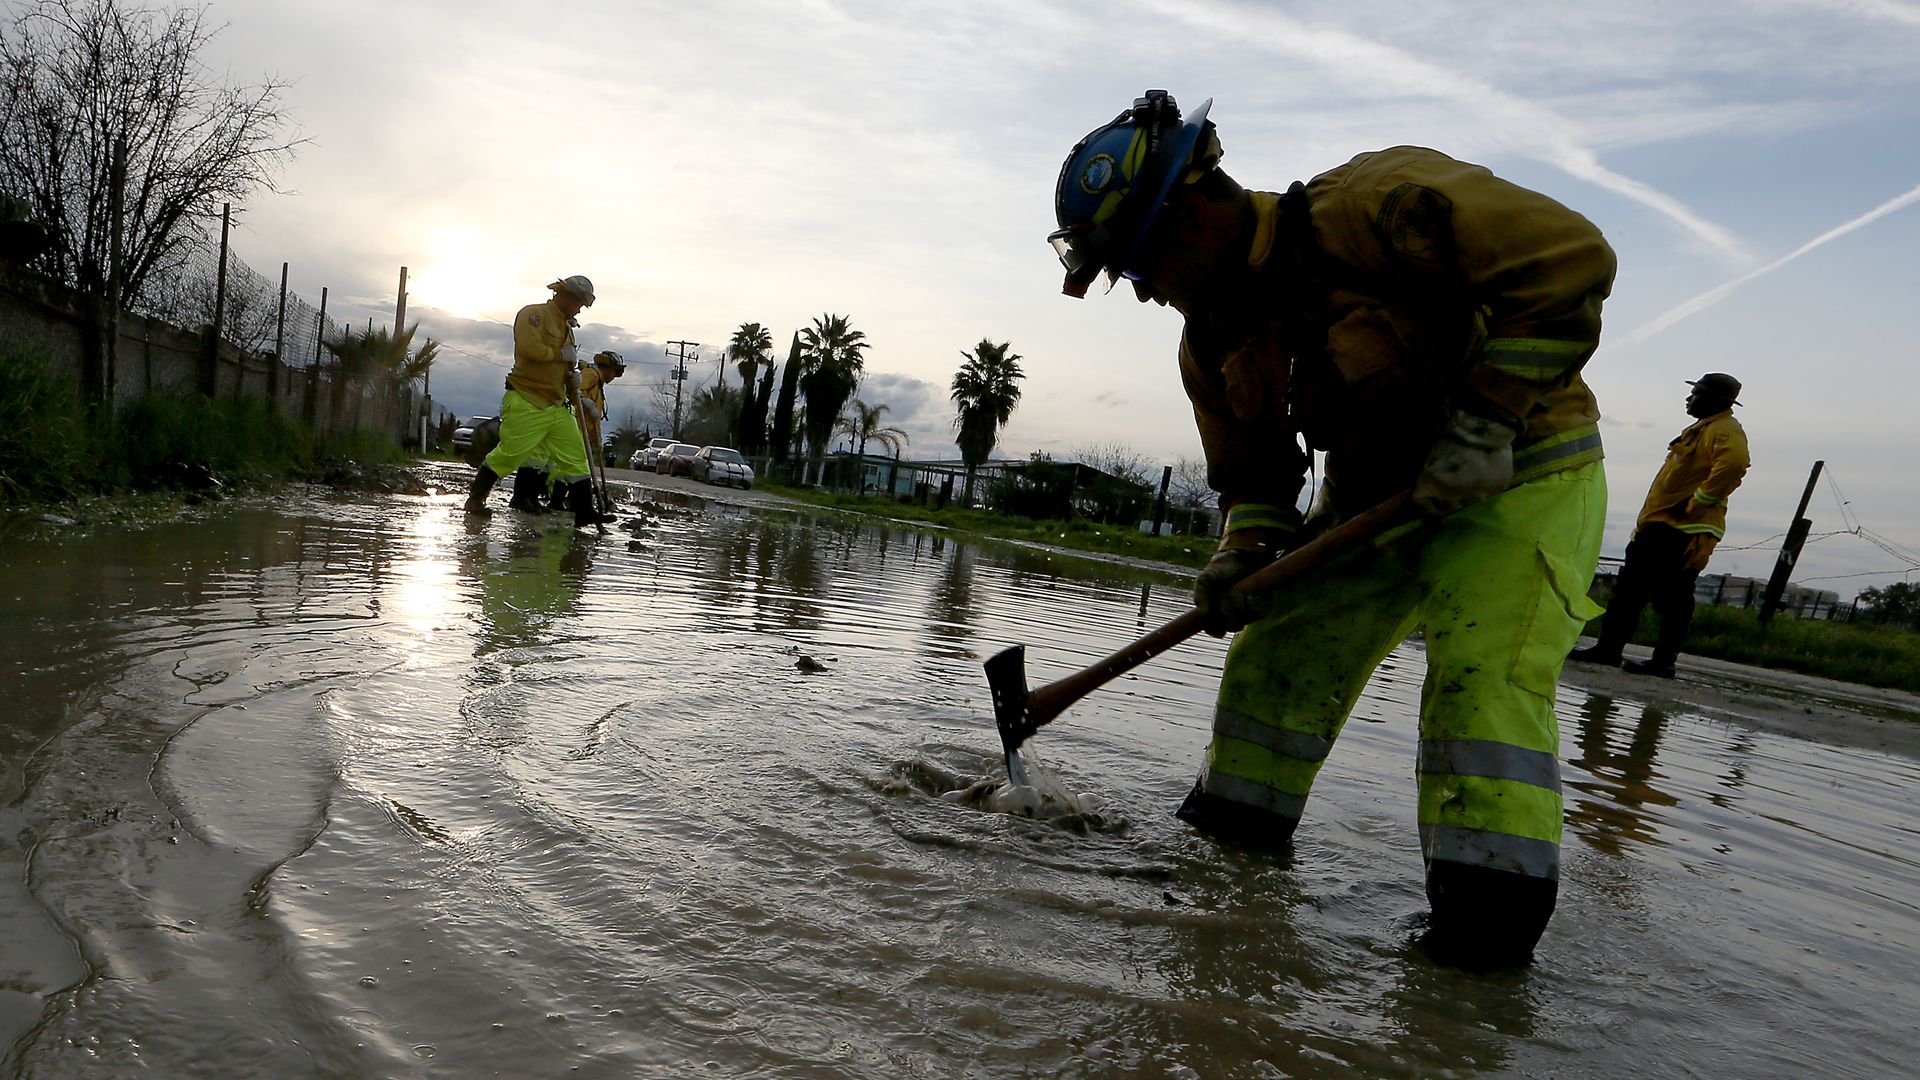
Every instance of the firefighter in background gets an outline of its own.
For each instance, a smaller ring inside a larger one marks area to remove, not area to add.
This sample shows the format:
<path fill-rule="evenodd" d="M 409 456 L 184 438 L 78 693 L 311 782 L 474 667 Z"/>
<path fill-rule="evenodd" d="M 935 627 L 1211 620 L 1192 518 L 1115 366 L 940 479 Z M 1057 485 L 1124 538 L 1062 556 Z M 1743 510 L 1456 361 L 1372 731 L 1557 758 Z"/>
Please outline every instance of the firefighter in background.
<path fill-rule="evenodd" d="M 468 514 L 486 515 L 486 497 L 502 475 L 512 473 L 529 460 L 546 461 L 565 488 L 577 527 L 595 526 L 615 519 L 596 508 L 581 429 L 567 402 L 581 384 L 574 330 L 578 313 L 594 301 L 594 287 L 586 276 L 574 275 L 549 284 L 550 300 L 521 308 L 514 321 L 514 366 L 507 377 L 501 411 L 500 442 L 479 467 L 466 503 Z"/>
<path fill-rule="evenodd" d="M 1668 454 L 1647 495 L 1611 597 L 1597 643 L 1569 654 L 1572 660 L 1622 666 L 1630 673 L 1674 678 L 1678 653 L 1684 644 L 1695 605 L 1694 584 L 1724 533 L 1728 500 L 1750 467 L 1748 442 L 1742 426 L 1732 414 L 1742 383 L 1726 373 L 1709 373 L 1691 382 L 1684 409 L 1696 420 L 1669 444 Z M 1649 601 L 1660 618 L 1656 643 L 1649 660 L 1623 662 L 1622 651 Z"/>
<path fill-rule="evenodd" d="M 593 357 L 592 366 L 582 372 L 580 396 L 584 407 L 587 430 L 587 447 L 590 454 L 603 453 L 603 423 L 607 416 L 606 385 L 625 373 L 625 364 L 620 354 L 611 350 L 603 350 Z"/>
<path fill-rule="evenodd" d="M 1171 306 L 1185 317 L 1179 365 L 1227 523 L 1220 548 L 1196 580 L 1195 601 L 1217 636 L 1233 631 L 1204 766 L 1178 816 L 1217 838 L 1278 848 L 1289 846 L 1314 778 L 1374 668 L 1414 629 L 1424 630 L 1429 671 L 1420 713 L 1418 820 L 1431 913 L 1421 944 L 1439 962 L 1480 970 L 1527 963 L 1555 905 L 1563 815 L 1553 705 L 1560 667 L 1586 620 L 1599 613 L 1584 591 L 1597 559 L 1606 504 L 1596 403 L 1579 372 L 1595 349 L 1616 259 L 1597 227 L 1553 200 L 1432 150 L 1403 146 L 1368 154 L 1279 194 L 1245 190 L 1219 168 L 1221 145 L 1205 103 L 1184 118 L 1165 91 L 1151 91 L 1074 148 L 1057 179 L 1055 248 L 1067 272 L 1063 292 L 1080 297 L 1097 277 L 1129 280 L 1139 300 Z M 1271 595 L 1247 602 L 1226 590 L 1321 528 L 1409 488 L 1429 520 Z M 1325 481 L 1306 520 L 1297 510 L 1312 451 L 1326 452 Z"/>

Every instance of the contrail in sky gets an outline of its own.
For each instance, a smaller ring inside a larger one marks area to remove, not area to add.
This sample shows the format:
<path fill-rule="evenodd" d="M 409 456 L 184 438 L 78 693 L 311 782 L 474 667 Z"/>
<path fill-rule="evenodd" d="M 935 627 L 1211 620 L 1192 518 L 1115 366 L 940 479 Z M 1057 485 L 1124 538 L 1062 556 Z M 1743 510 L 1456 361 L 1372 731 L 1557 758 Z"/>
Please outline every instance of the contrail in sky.
<path fill-rule="evenodd" d="M 1571 118 L 1529 100 L 1515 96 L 1478 77 L 1442 68 L 1393 46 L 1345 31 L 1304 24 L 1283 13 L 1243 5 L 1233 0 L 1189 0 L 1184 4 L 1154 6 L 1153 11 L 1210 29 L 1236 42 L 1263 41 L 1271 48 L 1369 83 L 1377 90 L 1391 87 L 1410 95 L 1460 103 L 1479 115 L 1500 118 L 1500 128 L 1529 136 L 1515 141 L 1516 147 L 1534 147 L 1532 155 L 1576 177 L 1654 209 L 1738 265 L 1751 261 L 1751 255 L 1732 233 L 1701 216 L 1674 197 L 1604 167 L 1593 149 L 1581 140 L 1580 126 Z M 1270 28 L 1270 33 L 1249 34 L 1255 24 Z"/>
<path fill-rule="evenodd" d="M 1920 185 L 1856 218 L 1824 233 L 1779 259 L 1701 294 L 1677 306 L 1637 329 L 1622 341 L 1623 345 L 1636 344 L 1719 301 L 1746 283 L 1773 271 L 1811 251 L 1920 200 Z"/>

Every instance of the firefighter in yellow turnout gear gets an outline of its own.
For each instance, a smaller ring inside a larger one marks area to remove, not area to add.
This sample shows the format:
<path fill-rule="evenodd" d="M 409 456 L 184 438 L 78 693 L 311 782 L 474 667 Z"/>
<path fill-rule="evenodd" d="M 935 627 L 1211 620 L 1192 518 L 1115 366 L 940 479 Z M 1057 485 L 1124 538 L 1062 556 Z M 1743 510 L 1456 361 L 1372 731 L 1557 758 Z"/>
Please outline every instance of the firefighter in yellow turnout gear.
<path fill-rule="evenodd" d="M 607 414 L 606 385 L 625 373 L 624 360 L 618 352 L 603 350 L 594 356 L 592 366 L 582 371 L 580 395 L 585 411 L 588 450 L 589 454 L 599 453 L 602 445 L 602 427 Z"/>
<path fill-rule="evenodd" d="M 1749 445 L 1742 425 L 1732 415 L 1742 384 L 1726 373 L 1710 373 L 1691 381 L 1685 411 L 1697 419 L 1669 444 L 1668 456 L 1649 489 L 1612 595 L 1597 644 L 1571 653 L 1569 659 L 1623 666 L 1630 673 L 1674 678 L 1677 656 L 1686 638 L 1694 607 L 1694 584 L 1724 533 L 1728 501 L 1750 467 Z M 1623 649 L 1648 602 L 1659 616 L 1659 630 L 1652 656 L 1647 661 L 1623 661 Z"/>
<path fill-rule="evenodd" d="M 1368 154 L 1282 193 L 1248 192 L 1226 174 L 1206 102 L 1184 118 L 1165 92 L 1151 91 L 1075 147 L 1057 181 L 1055 244 L 1076 297 L 1099 276 L 1129 278 L 1139 299 L 1172 306 L 1185 317 L 1179 364 L 1228 525 L 1219 551 L 1196 581 L 1195 600 L 1215 634 L 1239 631 L 1227 656 L 1205 765 L 1179 816 L 1214 836 L 1276 847 L 1289 844 L 1316 775 L 1373 669 L 1414 629 L 1424 630 L 1428 674 L 1421 701 L 1418 818 L 1432 912 L 1423 945 L 1442 962 L 1483 969 L 1527 962 L 1551 915 L 1557 893 L 1562 812 L 1553 703 L 1560 667 L 1584 622 L 1599 612 L 1584 593 L 1598 554 L 1606 505 L 1596 404 L 1579 371 L 1595 349 L 1616 260 L 1594 225 L 1553 200 L 1432 150 L 1403 146 Z M 1243 602 L 1226 590 L 1323 526 L 1409 488 L 1431 519 L 1278 594 Z M 1325 482 L 1307 519 L 1297 509 L 1312 451 L 1326 452 Z"/>
<path fill-rule="evenodd" d="M 592 282 L 578 274 L 548 285 L 553 296 L 545 303 L 527 305 L 517 313 L 514 325 L 515 364 L 506 380 L 500 423 L 500 441 L 478 470 L 466 504 L 468 514 L 486 514 L 485 498 L 499 478 L 531 460 L 548 463 L 566 490 L 577 528 L 614 520 L 595 508 L 586 453 L 579 425 L 569 405 L 568 396 L 582 385 L 573 330 L 578 312 L 595 301 Z"/>

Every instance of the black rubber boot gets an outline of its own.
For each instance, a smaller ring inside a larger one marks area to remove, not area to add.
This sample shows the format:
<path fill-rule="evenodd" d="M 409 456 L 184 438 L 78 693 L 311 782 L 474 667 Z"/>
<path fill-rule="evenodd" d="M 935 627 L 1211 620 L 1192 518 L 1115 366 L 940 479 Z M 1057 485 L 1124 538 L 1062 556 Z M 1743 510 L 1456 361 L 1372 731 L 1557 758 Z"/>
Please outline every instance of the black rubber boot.
<path fill-rule="evenodd" d="M 546 512 L 540 496 L 545 486 L 545 475 L 541 470 L 528 466 L 521 466 L 514 474 L 513 493 L 509 503 L 510 508 L 532 514 L 540 514 Z"/>
<path fill-rule="evenodd" d="M 1590 647 L 1577 649 L 1569 653 L 1567 659 L 1573 661 L 1619 666 L 1622 662 L 1622 653 L 1618 647 L 1609 647 L 1603 641 Z"/>
<path fill-rule="evenodd" d="M 545 482 L 549 485 L 545 491 L 549 508 L 554 511 L 565 511 L 569 509 L 569 488 L 550 477 Z"/>
<path fill-rule="evenodd" d="M 477 516 L 486 516 L 491 513 L 484 503 L 500 477 L 483 463 L 476 472 L 464 509 L 467 514 Z"/>
<path fill-rule="evenodd" d="M 1524 966 L 1531 961 L 1535 947 L 1553 913 L 1557 897 L 1557 880 L 1443 860 L 1428 862 L 1426 888 L 1432 912 L 1428 929 L 1420 940 L 1420 947 L 1439 964 L 1471 971 L 1488 971 Z"/>
<path fill-rule="evenodd" d="M 1647 661 L 1628 661 L 1621 665 L 1626 673 L 1670 679 L 1677 678 L 1675 657 L 1664 655 L 1658 649 Z"/>
<path fill-rule="evenodd" d="M 1215 839 L 1259 850 L 1283 854 L 1291 851 L 1291 838 L 1298 824 L 1298 819 L 1287 817 L 1262 809 L 1231 801 L 1205 792 L 1197 780 L 1195 785 L 1176 812 L 1176 817 Z"/>
<path fill-rule="evenodd" d="M 617 520 L 614 515 L 600 513 L 595 504 L 595 499 L 590 480 L 584 478 L 567 484 L 568 499 L 575 517 L 575 528 L 582 528 L 590 526 L 598 527 Z"/>

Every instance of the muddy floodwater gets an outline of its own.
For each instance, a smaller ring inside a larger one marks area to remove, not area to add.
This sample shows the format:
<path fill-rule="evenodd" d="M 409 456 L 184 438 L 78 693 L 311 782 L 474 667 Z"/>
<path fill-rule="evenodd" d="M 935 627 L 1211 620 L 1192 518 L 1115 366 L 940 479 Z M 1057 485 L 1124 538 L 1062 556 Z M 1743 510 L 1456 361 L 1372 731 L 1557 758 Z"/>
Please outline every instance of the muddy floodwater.
<path fill-rule="evenodd" d="M 1029 743 L 1039 768 L 1094 809 L 1040 822 L 947 796 L 1003 770 L 981 661 L 1023 642 L 1034 686 L 1073 671 L 1185 608 L 1178 576 L 864 521 L 646 491 L 637 524 L 599 536 L 505 512 L 471 527 L 457 511 L 466 470 L 446 467 L 437 496 L 343 495 L 320 489 L 221 503 L 138 528 L 39 528 L 0 549 L 0 1054 L 0 1076 L 1183 1077 L 1378 1076 L 1906 1077 L 1920 1054 L 1920 767 L 1908 752 L 1770 727 L 1712 708 L 1564 685 L 1559 699 L 1568 818 L 1560 908 L 1532 969 L 1479 977 L 1433 967 L 1410 946 L 1424 908 L 1412 776 L 1422 651 L 1405 644 L 1374 680 L 1321 776 L 1290 860 L 1221 848 L 1170 816 L 1197 771 L 1223 645 L 1192 641 L 1071 709 Z"/>

